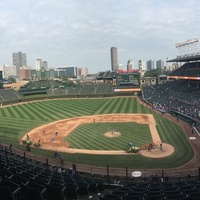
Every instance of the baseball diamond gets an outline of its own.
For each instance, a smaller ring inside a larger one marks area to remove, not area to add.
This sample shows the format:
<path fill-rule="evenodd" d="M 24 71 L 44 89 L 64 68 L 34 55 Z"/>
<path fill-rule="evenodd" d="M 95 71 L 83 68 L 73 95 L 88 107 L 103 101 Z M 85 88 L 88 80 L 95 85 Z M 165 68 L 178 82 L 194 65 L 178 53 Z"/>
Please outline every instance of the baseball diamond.
<path fill-rule="evenodd" d="M 61 152 L 66 161 L 95 166 L 108 166 L 118 168 L 123 168 L 125 167 L 143 169 L 154 168 L 164 168 L 179 167 L 191 161 L 194 156 L 194 152 L 184 132 L 183 126 L 179 123 L 175 122 L 162 114 L 156 112 L 145 105 L 141 104 L 137 98 L 133 97 L 117 97 L 115 98 L 71 99 L 47 100 L 36 102 L 21 103 L 19 104 L 1 108 L 1 119 L 4 124 L 2 128 L 0 140 L 4 143 L 8 143 L 12 142 L 14 146 L 20 149 L 25 149 L 21 142 L 24 138 L 28 134 L 35 144 L 39 139 L 42 145 L 38 148 L 33 146 L 30 152 L 48 156 L 51 158 L 54 154 L 55 149 Z M 140 153 L 136 155 L 126 153 L 124 150 L 129 142 L 135 142 L 140 145 Z M 105 132 L 109 132 L 116 127 L 113 123 L 117 123 L 117 128 L 121 133 L 121 137 L 109 138 L 104 136 Z M 98 137 L 92 134 L 92 130 L 97 130 L 98 127 L 100 133 Z M 149 143 L 153 143 L 153 148 L 151 152 L 147 152 Z M 108 145 L 102 146 L 104 140 L 109 140 Z M 163 147 L 162 151 L 159 146 L 162 141 Z M 104 126 L 107 122 L 111 123 L 108 127 Z M 99 153 L 98 157 L 94 156 L 94 152 Z M 123 146 L 120 150 L 118 144 L 123 144 Z M 124 134 L 129 139 L 123 140 Z M 86 143 L 87 148 L 81 146 Z M 94 118 L 97 125 L 94 125 Z M 12 119 L 12 124 L 9 123 Z"/>

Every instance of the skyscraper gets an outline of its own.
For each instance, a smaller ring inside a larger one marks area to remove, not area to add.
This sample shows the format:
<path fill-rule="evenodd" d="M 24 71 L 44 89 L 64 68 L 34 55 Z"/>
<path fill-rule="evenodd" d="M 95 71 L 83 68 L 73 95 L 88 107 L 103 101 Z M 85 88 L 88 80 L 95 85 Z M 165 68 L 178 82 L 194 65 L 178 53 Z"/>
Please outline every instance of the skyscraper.
<path fill-rule="evenodd" d="M 147 60 L 147 70 L 149 71 L 154 69 L 154 61 L 153 60 L 149 60 L 148 62 Z"/>
<path fill-rule="evenodd" d="M 17 75 L 19 75 L 19 71 L 20 67 L 25 66 L 27 66 L 27 63 L 26 54 L 21 52 L 17 52 L 19 53 L 14 53 L 12 54 L 13 60 L 13 65 L 16 66 L 16 71 Z"/>
<path fill-rule="evenodd" d="M 38 59 L 37 58 L 35 67 L 37 71 L 40 71 L 42 68 L 42 59 Z"/>
<path fill-rule="evenodd" d="M 156 60 L 156 65 L 157 69 L 164 69 L 164 61 L 162 60 L 158 60 L 157 62 Z"/>
<path fill-rule="evenodd" d="M 118 69 L 118 57 L 117 48 L 115 47 L 111 47 L 110 51 L 111 55 L 111 70 L 113 71 L 117 71 Z"/>

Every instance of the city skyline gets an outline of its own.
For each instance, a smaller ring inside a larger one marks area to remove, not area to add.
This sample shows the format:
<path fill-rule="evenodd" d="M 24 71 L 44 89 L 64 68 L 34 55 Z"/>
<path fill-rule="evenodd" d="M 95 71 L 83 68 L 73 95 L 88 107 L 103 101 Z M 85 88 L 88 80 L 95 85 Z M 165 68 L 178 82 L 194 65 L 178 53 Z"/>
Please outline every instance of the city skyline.
<path fill-rule="evenodd" d="M 178 53 L 175 47 L 176 43 L 192 38 L 199 35 L 200 29 L 196 24 L 198 24 L 200 3 L 196 0 L 190 1 L 170 0 L 166 1 L 148 0 L 143 1 L 133 0 L 122 1 L 108 0 L 84 0 L 86 1 L 77 0 L 71 1 L 67 0 L 57 0 L 43 1 L 45 0 L 28 1 L 20 0 L 16 2 L 9 0 L 2 0 L 0 3 L 1 8 L 4 8 L 1 13 L 0 26 L 1 33 L 0 42 L 1 49 L 0 62 L 0 66 L 12 64 L 12 53 L 21 51 L 27 53 L 27 65 L 34 67 L 36 58 L 39 58 L 48 61 L 48 67 L 71 66 L 88 67 L 90 73 L 94 73 L 110 69 L 110 47 L 115 46 L 118 50 L 118 63 L 126 65 L 128 59 L 133 59 L 136 64 L 139 59 L 150 60 L 157 60 L 161 59 L 165 61 L 168 58 L 174 58 Z"/>

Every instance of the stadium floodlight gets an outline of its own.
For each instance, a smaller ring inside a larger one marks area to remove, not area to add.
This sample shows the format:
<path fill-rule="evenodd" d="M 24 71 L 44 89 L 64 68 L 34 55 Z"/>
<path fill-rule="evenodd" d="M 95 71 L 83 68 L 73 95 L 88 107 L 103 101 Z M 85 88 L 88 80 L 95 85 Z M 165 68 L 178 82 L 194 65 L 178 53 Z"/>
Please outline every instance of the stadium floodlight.
<path fill-rule="evenodd" d="M 196 43 L 199 41 L 198 38 L 199 37 L 194 37 L 194 38 L 186 40 L 182 42 L 178 43 L 175 44 L 176 48 L 177 48 L 191 44 Z"/>
<path fill-rule="evenodd" d="M 194 38 L 186 40 L 182 42 L 177 43 L 175 44 L 176 48 L 179 52 L 179 55 L 177 57 L 179 56 L 184 57 L 188 57 L 192 55 L 193 54 L 198 52 L 198 44 L 199 40 L 198 37 L 194 37 Z"/>

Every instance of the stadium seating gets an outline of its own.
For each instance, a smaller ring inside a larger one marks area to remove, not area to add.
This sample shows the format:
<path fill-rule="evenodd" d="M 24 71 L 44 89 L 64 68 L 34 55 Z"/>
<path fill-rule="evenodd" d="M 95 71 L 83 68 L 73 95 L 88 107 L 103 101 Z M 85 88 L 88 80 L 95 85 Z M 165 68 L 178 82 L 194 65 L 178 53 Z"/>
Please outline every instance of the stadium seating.
<path fill-rule="evenodd" d="M 195 62 L 191 63 L 185 63 L 184 65 L 177 69 L 173 71 L 170 75 L 173 76 L 191 76 L 195 77 L 200 76 L 200 63 L 198 62 Z"/>
<path fill-rule="evenodd" d="M 196 119 L 199 120 L 200 96 L 200 92 L 198 89 L 196 84 L 190 84 L 190 86 L 188 86 L 188 82 L 186 81 L 170 81 L 165 84 L 153 86 L 144 87 L 143 90 L 143 95 L 144 99 L 148 101 L 157 109 L 162 110 L 168 112 L 171 110 L 175 110 L 176 111 L 184 114 L 188 116 Z"/>
<path fill-rule="evenodd" d="M 0 89 L 0 102 L 13 101 L 22 99 L 22 95 L 16 91 L 11 89 Z"/>
<path fill-rule="evenodd" d="M 108 83 L 101 83 L 99 84 L 92 84 L 78 85 L 75 87 L 69 87 L 65 89 L 51 89 L 47 91 L 47 94 L 50 95 L 81 95 L 90 95 L 94 94 L 95 95 L 110 94 L 114 91 L 113 90 L 112 84 Z"/>
<path fill-rule="evenodd" d="M 159 178 L 155 179 L 151 177 L 144 179 L 130 180 L 127 182 L 120 182 L 120 185 L 113 182 L 108 183 L 108 182 L 101 178 L 97 178 L 93 175 L 85 175 L 81 172 L 77 172 L 76 176 L 72 178 L 71 169 L 63 168 L 59 171 L 57 167 L 49 168 L 48 166 L 30 159 L 25 159 L 21 156 L 16 155 L 13 153 L 7 152 L 4 148 L 0 148 L 0 199 L 17 200 L 50 200 L 81 199 L 90 198 L 94 194 L 101 200 L 115 199 L 124 200 L 138 199 L 143 200 L 156 200 L 161 199 L 170 200 L 174 199 L 179 200 L 187 199 L 188 200 L 199 199 L 200 195 L 200 180 L 198 176 L 196 178 L 190 179 L 189 177 L 185 180 L 178 178 L 165 179 L 165 181 Z"/>
<path fill-rule="evenodd" d="M 67 85 L 63 83 L 64 82 L 49 80 L 42 80 L 40 81 L 33 81 L 26 84 L 23 88 L 30 89 L 38 89 L 47 88 L 45 89 L 54 88 L 58 88 L 62 86 L 64 87 Z"/>

